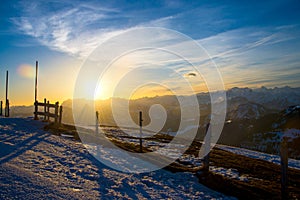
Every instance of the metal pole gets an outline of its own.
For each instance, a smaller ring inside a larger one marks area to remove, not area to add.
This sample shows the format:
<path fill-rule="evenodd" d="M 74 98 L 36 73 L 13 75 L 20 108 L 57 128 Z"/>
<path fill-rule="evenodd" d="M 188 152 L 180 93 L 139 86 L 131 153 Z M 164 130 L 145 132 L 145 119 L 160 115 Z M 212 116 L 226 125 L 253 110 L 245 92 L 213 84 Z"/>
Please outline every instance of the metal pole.
<path fill-rule="evenodd" d="M 142 111 L 140 111 L 139 114 L 139 118 L 140 132 L 140 152 L 142 153 L 143 152 L 142 147 L 142 135 L 143 137 L 142 132 L 142 121 L 143 123 L 142 115 Z"/>
<path fill-rule="evenodd" d="M 38 61 L 36 61 L 36 67 L 35 82 L 35 101 L 34 102 L 38 101 L 37 100 L 37 91 L 38 77 Z"/>

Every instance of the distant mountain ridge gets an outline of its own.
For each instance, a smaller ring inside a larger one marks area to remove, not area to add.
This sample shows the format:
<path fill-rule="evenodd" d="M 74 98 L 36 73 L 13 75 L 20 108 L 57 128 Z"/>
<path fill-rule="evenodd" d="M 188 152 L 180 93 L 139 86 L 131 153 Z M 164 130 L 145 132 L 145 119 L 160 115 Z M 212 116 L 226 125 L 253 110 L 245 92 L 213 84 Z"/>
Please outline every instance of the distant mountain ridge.
<path fill-rule="evenodd" d="M 236 97 L 243 97 L 247 99 L 248 101 L 263 105 L 265 107 L 269 109 L 280 110 L 282 110 L 289 106 L 299 104 L 300 98 L 300 88 L 292 88 L 288 86 L 284 86 L 286 87 L 279 88 L 277 87 L 269 89 L 265 87 L 258 88 L 256 89 L 242 88 L 238 88 L 236 87 L 228 90 L 227 93 L 227 97 L 229 100 Z"/>
<path fill-rule="evenodd" d="M 227 91 L 227 111 L 226 120 L 219 142 L 225 144 L 237 146 L 241 146 L 271 153 L 277 153 L 281 138 L 285 131 L 291 132 L 296 135 L 291 142 L 294 148 L 300 143 L 300 130 L 300 121 L 299 114 L 300 96 L 300 88 L 293 88 L 287 86 L 280 88 L 269 88 L 263 87 L 255 89 L 245 88 L 232 88 Z M 191 108 L 189 104 L 181 108 L 176 96 L 170 95 L 166 96 L 146 97 L 129 101 L 129 112 L 133 121 L 138 124 L 138 115 L 139 111 L 143 111 L 144 125 L 150 124 L 149 111 L 150 105 L 159 104 L 165 108 L 167 115 L 167 119 L 162 131 L 165 132 L 177 132 L 181 118 L 181 109 Z M 117 125 L 112 114 L 111 102 L 114 104 L 117 115 L 121 118 L 125 118 L 124 111 L 128 110 L 126 99 L 118 98 L 110 98 L 112 99 L 94 101 L 82 99 L 76 99 L 76 104 L 85 111 L 95 108 L 100 114 L 100 125 L 106 125 L 113 126 Z M 210 94 L 206 92 L 196 94 L 198 100 L 200 120 L 197 138 L 203 139 L 206 125 L 210 120 L 211 109 Z M 73 100 L 67 100 L 62 103 L 63 107 L 63 123 L 73 124 L 73 117 L 72 106 Z M 12 116 L 20 117 L 33 116 L 33 106 L 21 107 L 12 107 L 11 112 Z M 81 118 L 88 124 L 95 124 L 94 119 L 89 119 L 83 111 Z M 294 151 L 294 157 L 299 157 L 300 152 Z"/>
<path fill-rule="evenodd" d="M 270 88 L 263 87 L 254 89 L 247 88 L 241 88 L 235 87 L 227 90 L 227 119 L 233 120 L 238 119 L 257 119 L 268 114 L 277 112 L 285 109 L 291 106 L 300 104 L 300 88 L 294 88 L 287 86 L 279 88 L 278 87 Z M 154 104 L 160 104 L 169 110 L 170 117 L 174 117 L 175 114 L 180 114 L 180 107 L 176 96 L 167 95 L 167 96 L 146 97 L 130 101 L 130 105 L 133 110 L 137 107 L 144 107 L 148 108 Z M 119 98 L 112 98 L 105 100 L 96 100 L 96 109 L 101 109 L 104 113 L 109 113 L 111 108 L 109 108 L 112 102 L 116 105 L 122 107 L 127 100 Z M 210 94 L 206 92 L 204 93 L 198 93 L 197 96 L 201 113 L 204 118 L 210 114 Z M 12 116 L 32 116 L 33 106 L 13 106 L 11 109 Z M 64 115 L 63 120 L 67 122 L 71 122 L 72 114 L 71 112 L 73 100 L 70 99 L 63 102 L 62 104 L 64 108 Z M 92 102 L 84 99 L 77 99 L 76 102 L 83 107 Z M 145 109 L 146 113 L 147 109 Z"/>

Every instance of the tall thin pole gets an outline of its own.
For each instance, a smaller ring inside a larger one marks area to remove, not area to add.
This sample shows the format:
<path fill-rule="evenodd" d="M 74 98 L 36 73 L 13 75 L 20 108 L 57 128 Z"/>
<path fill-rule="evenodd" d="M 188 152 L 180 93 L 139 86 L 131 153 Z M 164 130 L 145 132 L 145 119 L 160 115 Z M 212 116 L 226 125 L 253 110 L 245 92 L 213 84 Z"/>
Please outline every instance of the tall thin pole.
<path fill-rule="evenodd" d="M 9 117 L 9 109 L 8 94 L 8 69 L 6 72 L 6 96 L 5 100 L 6 98 L 5 107 L 5 117 Z"/>
<path fill-rule="evenodd" d="M 35 82 L 35 103 L 37 100 L 37 89 L 38 85 L 37 87 L 38 81 L 38 61 L 36 61 L 36 67 Z"/>
<path fill-rule="evenodd" d="M 5 98 L 7 102 L 8 98 L 8 69 L 6 72 L 6 98 Z"/>

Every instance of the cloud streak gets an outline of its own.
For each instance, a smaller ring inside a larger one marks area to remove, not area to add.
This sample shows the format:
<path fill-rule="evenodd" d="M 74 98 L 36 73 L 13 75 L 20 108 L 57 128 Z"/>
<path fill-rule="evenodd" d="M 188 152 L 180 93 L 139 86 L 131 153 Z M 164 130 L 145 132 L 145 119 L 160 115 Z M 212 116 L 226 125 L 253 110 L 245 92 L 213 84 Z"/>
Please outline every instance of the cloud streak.
<path fill-rule="evenodd" d="M 106 40 L 125 31 L 135 27 L 150 27 L 152 26 L 167 27 L 169 22 L 175 17 L 171 16 L 157 17 L 153 19 L 138 20 L 133 23 L 129 22 L 137 16 L 132 16 L 135 11 L 121 12 L 118 8 L 106 7 L 97 3 L 67 2 L 62 1 L 59 9 L 50 9 L 47 1 L 47 3 L 43 2 L 23 3 L 20 7 L 22 15 L 23 16 L 11 18 L 11 22 L 15 25 L 22 35 L 23 34 L 28 35 L 36 39 L 41 44 L 51 49 L 69 54 L 78 57 L 85 58 L 100 44 Z"/>
<path fill-rule="evenodd" d="M 224 78 L 227 87 L 239 86 L 243 85 L 244 86 L 254 87 L 263 85 L 268 86 L 279 86 L 290 81 L 290 85 L 295 86 L 300 85 L 299 81 L 292 81 L 288 78 L 287 74 L 291 76 L 296 73 L 298 76 L 300 75 L 299 68 L 295 70 L 300 62 L 299 55 L 295 49 L 300 43 L 300 34 L 298 25 L 293 26 L 271 27 L 264 28 L 256 27 L 242 28 L 221 33 L 204 39 L 198 40 L 198 42 L 204 46 L 220 69 Z"/>
<path fill-rule="evenodd" d="M 114 36 L 136 27 L 159 26 L 157 27 L 173 28 L 177 30 L 187 30 L 192 36 L 197 35 L 197 40 L 207 51 L 220 68 L 226 84 L 232 86 L 236 86 L 243 83 L 249 85 L 265 84 L 267 85 L 286 83 L 288 75 L 299 74 L 297 67 L 299 60 L 299 55 L 294 52 L 299 48 L 300 34 L 299 25 L 286 25 L 261 27 L 253 25 L 245 27 L 239 26 L 232 28 L 235 24 L 232 16 L 226 18 L 219 13 L 227 7 L 220 6 L 215 8 L 210 6 L 205 6 L 183 11 L 176 14 L 168 13 L 162 16 L 157 14 L 155 17 L 144 16 L 137 20 L 134 14 L 142 11 L 136 10 L 125 10 L 111 6 L 104 6 L 96 3 L 68 2 L 62 2 L 58 9 L 49 9 L 49 2 L 44 3 L 34 2 L 30 4 L 27 3 L 20 6 L 22 16 L 10 19 L 22 34 L 28 35 L 37 39 L 39 43 L 51 49 L 69 54 L 82 59 L 87 57 L 96 47 L 104 41 Z M 162 59 L 158 61 L 161 65 L 172 68 L 178 73 L 186 73 L 192 70 L 190 66 L 184 66 L 185 63 L 180 63 L 180 59 L 166 57 L 166 60 Z M 189 59 L 193 59 L 200 65 L 204 65 L 209 62 L 207 57 L 202 55 L 198 57 L 189 57 Z M 167 37 L 161 39 L 163 48 L 165 44 L 164 40 L 173 39 Z M 172 5 L 166 5 L 171 8 L 178 8 L 180 4 Z M 299 85 L 299 81 L 293 81 L 293 85 Z M 192 30 L 195 24 L 198 30 Z M 152 57 L 158 57 L 154 52 Z M 154 41 L 150 37 L 149 42 Z M 173 67 L 169 66 L 173 63 L 175 63 Z M 161 41 L 156 38 L 155 42 Z M 151 12 L 151 9 L 146 12 Z"/>
<path fill-rule="evenodd" d="M 42 14 L 38 13 L 45 8 L 42 5 L 42 3 L 37 3 L 33 5 L 28 5 L 23 8 L 24 16 L 15 18 L 11 18 L 11 20 L 21 32 L 37 39 L 41 44 L 54 50 L 63 52 L 83 58 L 87 56 L 90 52 L 102 42 L 108 38 L 120 33 L 123 29 L 115 29 L 117 28 L 102 25 L 101 23 L 108 23 L 111 18 L 111 12 L 118 12 L 112 9 L 102 8 L 97 7 L 97 9 L 91 5 L 85 3 L 77 5 L 78 6 L 52 11 L 47 11 Z M 34 9 L 29 9 L 30 7 Z"/>

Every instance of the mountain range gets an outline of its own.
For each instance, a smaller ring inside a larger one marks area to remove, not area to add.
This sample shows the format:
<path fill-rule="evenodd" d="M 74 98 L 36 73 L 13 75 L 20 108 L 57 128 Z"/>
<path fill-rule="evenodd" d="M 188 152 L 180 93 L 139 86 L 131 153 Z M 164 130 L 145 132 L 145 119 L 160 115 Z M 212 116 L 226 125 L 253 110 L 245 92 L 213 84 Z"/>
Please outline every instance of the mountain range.
<path fill-rule="evenodd" d="M 265 140 L 271 141 L 267 135 L 276 132 L 282 135 L 285 130 L 290 129 L 300 130 L 297 126 L 300 122 L 298 114 L 293 120 L 297 122 L 290 123 L 285 114 L 289 109 L 293 109 L 300 105 L 300 88 L 285 87 L 268 88 L 264 87 L 254 89 L 237 87 L 229 89 L 226 93 L 227 99 L 227 111 L 226 120 L 219 142 L 225 144 L 237 146 L 255 147 L 258 140 L 262 146 L 267 146 Z M 194 105 L 180 105 L 178 98 L 183 98 L 170 95 L 166 96 L 146 97 L 129 101 L 121 98 L 112 98 L 105 100 L 90 101 L 83 99 L 67 100 L 62 103 L 63 109 L 63 123 L 73 124 L 73 117 L 72 106 L 73 102 L 85 111 L 92 110 L 94 105 L 95 108 L 100 114 L 99 120 L 101 125 L 115 126 L 119 123 L 116 123 L 112 113 L 112 108 L 111 104 L 113 103 L 115 112 L 119 118 L 127 120 L 128 116 L 127 114 L 129 104 L 129 113 L 133 121 L 138 125 L 139 110 L 143 112 L 144 126 L 151 122 L 149 114 L 149 110 L 152 105 L 158 104 L 164 107 L 167 118 L 161 132 L 177 132 L 180 122 L 182 109 L 190 108 Z M 211 105 L 209 93 L 199 93 L 197 96 L 199 107 L 199 113 L 200 120 L 197 138 L 201 140 L 204 136 L 205 128 L 210 119 Z M 11 115 L 21 117 L 32 116 L 33 110 L 33 106 L 24 106 L 20 107 L 11 107 Z M 95 124 L 95 122 L 85 116 L 85 112 L 81 112 L 82 119 L 87 124 Z M 276 151 L 268 147 L 259 147 L 255 149 L 267 152 Z M 155 116 L 157 121 L 164 120 L 163 116 Z"/>

